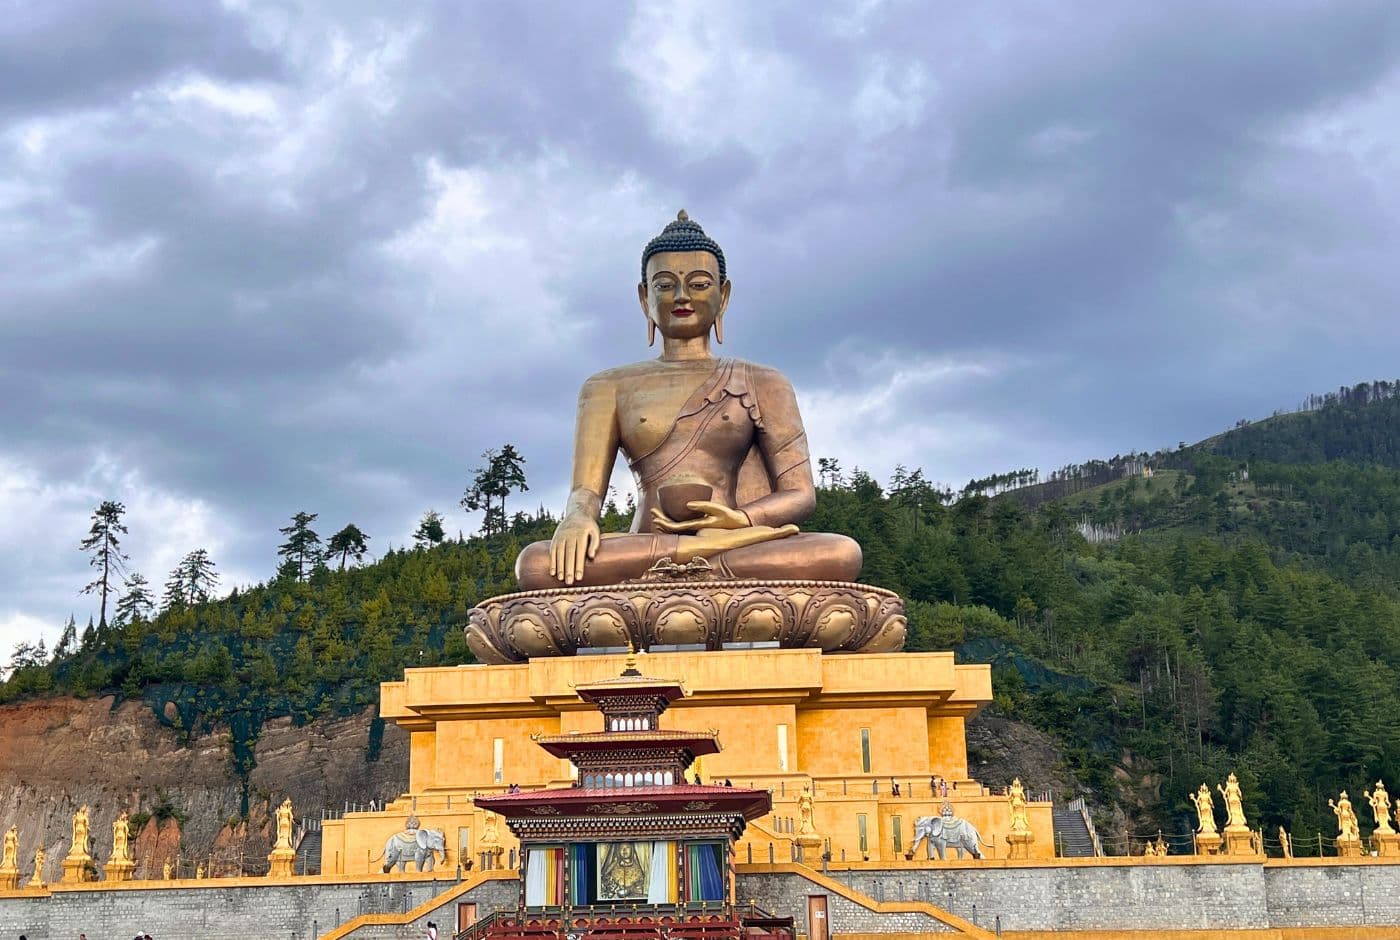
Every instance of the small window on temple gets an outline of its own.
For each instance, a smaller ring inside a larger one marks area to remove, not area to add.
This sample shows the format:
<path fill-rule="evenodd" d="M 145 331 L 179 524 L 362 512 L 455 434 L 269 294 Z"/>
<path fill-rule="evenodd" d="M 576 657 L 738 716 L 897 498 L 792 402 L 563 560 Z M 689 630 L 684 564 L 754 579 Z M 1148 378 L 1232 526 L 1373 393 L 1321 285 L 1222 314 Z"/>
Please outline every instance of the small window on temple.
<path fill-rule="evenodd" d="M 674 781 L 673 771 L 666 771 L 663 777 L 663 781 L 664 785 L 672 785 Z"/>
<path fill-rule="evenodd" d="M 898 816 L 893 816 L 891 820 L 892 827 L 893 849 L 896 855 L 901 854 L 903 850 L 902 841 L 902 817 Z"/>
<path fill-rule="evenodd" d="M 871 753 L 870 732 L 870 728 L 862 728 L 860 731 L 861 751 L 862 773 L 871 773 Z"/>
<path fill-rule="evenodd" d="M 868 851 L 867 814 L 857 814 L 858 832 L 858 844 L 859 850 L 863 853 Z"/>

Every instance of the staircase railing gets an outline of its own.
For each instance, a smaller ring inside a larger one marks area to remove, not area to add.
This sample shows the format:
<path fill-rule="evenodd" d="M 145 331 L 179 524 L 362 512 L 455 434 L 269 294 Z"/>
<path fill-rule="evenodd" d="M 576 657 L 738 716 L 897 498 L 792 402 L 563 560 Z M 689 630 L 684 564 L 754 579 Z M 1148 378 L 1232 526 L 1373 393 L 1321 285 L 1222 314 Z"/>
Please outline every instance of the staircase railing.
<path fill-rule="evenodd" d="M 455 935 L 454 940 L 478 940 L 492 926 L 506 917 L 516 915 L 515 910 L 498 910 L 476 921 Z"/>
<path fill-rule="evenodd" d="M 1066 806 L 1070 811 L 1077 812 L 1081 818 L 1090 837 L 1096 858 L 1105 855 L 1101 841 L 1096 831 L 1085 801 L 1083 797 L 1076 797 Z"/>

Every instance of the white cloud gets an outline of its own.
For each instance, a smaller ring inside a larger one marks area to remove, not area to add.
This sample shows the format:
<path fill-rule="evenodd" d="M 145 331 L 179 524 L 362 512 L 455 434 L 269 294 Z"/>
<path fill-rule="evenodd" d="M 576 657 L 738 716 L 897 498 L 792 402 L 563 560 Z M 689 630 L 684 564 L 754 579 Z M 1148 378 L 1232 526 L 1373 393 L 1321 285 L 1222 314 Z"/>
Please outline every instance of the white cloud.
<path fill-rule="evenodd" d="M 1005 439 L 999 423 L 950 406 L 946 400 L 956 392 L 959 398 L 974 389 L 993 387 L 1019 368 L 1017 361 L 994 355 L 979 359 L 940 357 L 891 350 L 861 358 L 850 354 L 839 357 L 843 387 L 801 387 L 797 389 L 813 458 L 835 456 L 848 471 L 856 465 L 882 480 L 888 479 L 897 464 L 923 468 L 927 478 L 957 486 L 991 466 L 1000 466 L 994 455 Z"/>
<path fill-rule="evenodd" d="M 5 572 L 5 606 L 0 623 L 0 655 L 7 655 L 5 644 L 42 636 L 51 647 L 70 612 L 82 623 L 98 612 L 97 596 L 79 593 L 95 575 L 77 545 L 90 529 L 92 510 L 106 498 L 126 505 L 125 522 L 130 531 L 122 540 L 128 570 L 142 572 L 157 592 L 171 569 L 189 550 L 206 547 L 217 564 L 237 533 L 236 523 L 203 500 L 152 487 L 140 472 L 106 454 L 97 454 L 83 469 L 64 479 L 47 478 L 38 468 L 0 456 L 0 517 L 6 523 L 0 542 L 0 572 Z M 223 589 L 254 581 L 251 572 L 220 564 Z"/>

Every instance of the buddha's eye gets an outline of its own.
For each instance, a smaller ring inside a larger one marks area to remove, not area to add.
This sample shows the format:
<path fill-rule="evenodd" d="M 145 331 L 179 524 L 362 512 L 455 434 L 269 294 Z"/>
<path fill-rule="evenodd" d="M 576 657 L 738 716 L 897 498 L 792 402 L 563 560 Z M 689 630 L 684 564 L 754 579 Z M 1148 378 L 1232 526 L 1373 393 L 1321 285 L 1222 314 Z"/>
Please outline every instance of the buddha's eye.
<path fill-rule="evenodd" d="M 704 290 L 710 287 L 710 281 L 701 279 L 703 280 L 697 280 L 690 282 L 691 288 L 697 290 Z"/>

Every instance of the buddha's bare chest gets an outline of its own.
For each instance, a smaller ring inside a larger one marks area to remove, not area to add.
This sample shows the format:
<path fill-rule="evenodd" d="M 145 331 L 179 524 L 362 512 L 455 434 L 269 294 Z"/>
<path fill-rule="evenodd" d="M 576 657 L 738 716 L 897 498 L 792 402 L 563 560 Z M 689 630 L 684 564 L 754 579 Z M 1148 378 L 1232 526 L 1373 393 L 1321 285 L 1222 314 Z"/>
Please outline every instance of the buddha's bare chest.
<path fill-rule="evenodd" d="M 616 400 L 620 441 L 624 450 L 631 459 L 654 450 L 661 445 L 671 431 L 677 417 L 698 389 L 711 378 L 712 372 L 694 372 L 668 373 L 664 372 L 636 378 L 619 388 Z M 728 437 L 740 428 L 734 426 L 727 409 L 721 406 L 725 414 L 719 416 L 718 426 L 708 430 L 707 438 L 714 437 L 713 444 L 720 445 L 719 437 Z"/>

